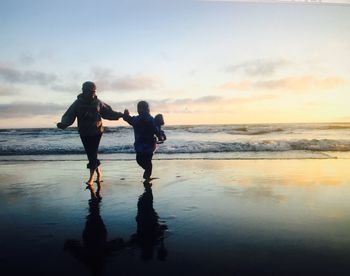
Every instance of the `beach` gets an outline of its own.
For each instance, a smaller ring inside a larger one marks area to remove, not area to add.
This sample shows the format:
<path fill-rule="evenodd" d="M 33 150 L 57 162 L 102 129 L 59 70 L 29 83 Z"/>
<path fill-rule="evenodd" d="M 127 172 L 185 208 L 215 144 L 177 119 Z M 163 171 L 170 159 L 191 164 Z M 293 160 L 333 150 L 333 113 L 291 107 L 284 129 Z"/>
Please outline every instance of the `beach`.
<path fill-rule="evenodd" d="M 0 162 L 0 216 L 1 254 L 0 259 L 3 275 L 180 275 L 350 275 L 350 240 L 349 231 L 350 159 L 234 160 L 186 160 L 154 160 L 153 187 L 145 189 L 141 180 L 142 172 L 134 160 L 102 160 L 104 180 L 100 194 L 102 199 L 95 199 L 84 183 L 88 174 L 85 161 L 68 160 L 16 160 Z"/>

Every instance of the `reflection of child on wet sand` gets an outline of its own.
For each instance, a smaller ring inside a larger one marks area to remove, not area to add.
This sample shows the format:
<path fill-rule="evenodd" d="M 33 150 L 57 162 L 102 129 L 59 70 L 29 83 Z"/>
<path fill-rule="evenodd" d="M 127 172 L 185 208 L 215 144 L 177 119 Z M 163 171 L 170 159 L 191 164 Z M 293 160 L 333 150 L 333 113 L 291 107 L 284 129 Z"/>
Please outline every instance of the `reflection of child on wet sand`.
<path fill-rule="evenodd" d="M 139 198 L 137 206 L 138 208 L 138 212 L 136 217 L 137 227 L 137 232 L 133 234 L 127 244 L 130 246 L 139 246 L 141 250 L 141 258 L 145 260 L 153 259 L 154 249 L 157 248 L 157 259 L 161 260 L 165 260 L 167 256 L 167 251 L 164 244 L 165 233 L 168 228 L 166 224 L 160 223 L 158 215 L 153 206 L 153 195 L 151 187 L 149 185 L 145 185 L 145 191 Z"/>
<path fill-rule="evenodd" d="M 161 129 L 161 125 L 164 125 L 164 121 L 162 115 L 160 114 L 156 116 L 157 120 L 150 115 L 150 111 L 148 103 L 144 101 L 140 101 L 137 106 L 138 116 L 130 116 L 128 110 L 124 111 L 123 119 L 133 126 L 135 139 L 134 146 L 136 153 L 136 160 L 139 165 L 144 169 L 143 177 L 146 183 L 150 182 L 151 178 L 152 170 L 152 160 L 153 154 L 156 148 L 157 138 L 160 143 L 166 140 L 166 137 L 164 133 Z"/>

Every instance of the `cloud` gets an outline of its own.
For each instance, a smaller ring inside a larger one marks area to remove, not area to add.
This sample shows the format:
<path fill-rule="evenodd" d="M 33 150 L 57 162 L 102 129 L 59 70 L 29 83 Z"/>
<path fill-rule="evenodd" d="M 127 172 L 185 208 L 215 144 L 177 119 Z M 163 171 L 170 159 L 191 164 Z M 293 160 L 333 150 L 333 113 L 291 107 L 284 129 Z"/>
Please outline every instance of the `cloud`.
<path fill-rule="evenodd" d="M 0 104 L 0 118 L 15 118 L 35 116 L 46 115 L 55 115 L 64 111 L 68 106 L 57 105 L 59 104 L 45 103 L 22 102 L 16 102 L 14 103 L 4 104 Z"/>
<path fill-rule="evenodd" d="M 19 102 L 14 102 L 7 104 L 0 104 L 0 118 L 16 118 L 36 116 L 58 115 L 62 115 L 69 105 L 62 105 L 50 103 Z M 220 102 L 224 99 L 213 96 L 208 96 L 195 99 L 179 99 L 175 100 L 171 99 L 150 100 L 151 110 L 165 112 L 165 111 L 172 112 L 189 112 L 190 109 L 198 110 L 199 107 L 206 107 L 208 110 L 208 105 Z M 132 111 L 136 109 L 136 105 L 137 101 L 125 101 L 121 102 L 106 102 L 111 105 L 113 109 L 120 111 L 124 108 L 128 108 Z"/>
<path fill-rule="evenodd" d="M 288 90 L 301 91 L 313 89 L 323 90 L 332 89 L 342 85 L 346 82 L 344 79 L 337 77 L 328 77 L 324 78 L 306 75 L 307 76 L 291 77 L 284 78 L 273 80 L 256 82 L 255 85 L 260 88 L 269 89 L 284 89 Z"/>
<path fill-rule="evenodd" d="M 20 71 L 20 70 L 3 65 L 0 65 L 0 78 L 4 80 L 6 82 L 13 84 L 34 84 L 47 85 L 57 80 L 57 76 L 53 74 L 44 73 L 42 72 L 30 70 L 28 71 Z"/>
<path fill-rule="evenodd" d="M 51 87 L 52 90 L 60 92 L 73 93 L 71 92 L 80 93 L 81 91 L 81 85 L 83 85 L 79 83 L 73 84 L 66 84 L 63 83 L 59 84 L 53 84 Z"/>
<path fill-rule="evenodd" d="M 129 90 L 127 91 L 137 90 L 154 89 L 158 87 L 159 83 L 159 79 L 155 77 L 142 75 L 131 77 L 118 78 L 113 81 L 109 84 L 111 89 L 122 90 Z"/>
<path fill-rule="evenodd" d="M 157 100 L 149 100 L 150 106 L 153 114 L 155 112 L 178 113 L 200 113 L 215 112 L 220 113 L 232 109 L 232 106 L 236 106 L 242 104 L 257 102 L 268 100 L 276 98 L 276 95 L 263 95 L 252 97 L 234 97 L 222 97 L 210 95 L 206 96 L 197 98 L 193 98 L 171 99 L 169 98 Z M 120 109 L 127 108 L 131 111 L 136 109 L 137 100 L 135 101 L 114 102 L 110 103 L 113 108 Z"/>
<path fill-rule="evenodd" d="M 19 93 L 19 90 L 18 89 L 11 86 L 8 86 L 0 85 L 0 96 L 7 96 L 14 95 Z"/>
<path fill-rule="evenodd" d="M 97 85 L 98 90 L 109 90 L 134 91 L 150 89 L 157 89 L 161 84 L 160 79 L 156 76 L 149 75 L 143 74 L 137 74 L 133 76 L 116 76 L 111 68 L 95 67 L 91 69 L 93 78 Z"/>
<path fill-rule="evenodd" d="M 34 64 L 36 60 L 35 59 L 32 54 L 27 53 L 23 53 L 19 56 L 19 60 L 22 64 L 26 65 L 30 65 Z"/>
<path fill-rule="evenodd" d="M 300 91 L 315 90 L 327 90 L 336 88 L 348 82 L 344 79 L 339 77 L 319 77 L 308 75 L 303 76 L 291 76 L 283 78 L 269 80 L 259 81 L 244 80 L 239 82 L 228 82 L 222 85 L 221 84 L 221 89 L 228 90 L 251 90 L 255 89 L 272 90 L 288 90 L 296 92 Z"/>
<path fill-rule="evenodd" d="M 236 98 L 221 97 L 210 95 L 202 97 L 196 98 L 171 99 L 169 98 L 153 100 L 149 100 L 152 114 L 156 114 L 157 112 L 168 113 L 188 114 L 192 113 L 205 113 L 207 114 L 211 112 L 220 113 L 230 112 L 232 108 L 237 106 L 237 105 L 256 102 L 262 102 L 260 101 L 276 98 L 274 95 L 263 95 L 254 97 Z M 0 104 L 0 118 L 4 119 L 15 118 L 28 118 L 36 116 L 47 116 L 52 115 L 60 117 L 69 106 L 69 104 L 39 103 L 31 102 L 14 102 L 7 104 Z M 107 102 L 114 110 L 121 111 L 125 108 L 128 108 L 132 113 L 136 112 L 137 99 L 132 101 Z"/>
<path fill-rule="evenodd" d="M 48 48 L 49 49 L 41 49 L 43 50 L 33 52 L 29 51 L 22 52 L 18 57 L 18 60 L 21 64 L 26 65 L 31 65 L 39 61 L 46 60 L 52 60 L 54 56 L 54 52 L 53 50 Z"/>
<path fill-rule="evenodd" d="M 109 82 L 111 78 L 112 80 L 114 73 L 113 75 L 113 70 L 109 68 L 100 67 L 96 66 L 96 67 L 91 68 L 91 73 L 93 77 L 94 80 L 98 80 L 102 82 L 108 81 L 106 82 Z"/>
<path fill-rule="evenodd" d="M 237 81 L 239 82 L 231 81 L 233 82 L 228 82 L 220 86 L 222 87 L 219 88 L 226 90 L 249 90 L 253 88 L 254 88 L 254 82 L 249 80 L 244 80 L 242 81 Z"/>
<path fill-rule="evenodd" d="M 164 99 L 157 101 L 151 101 L 151 105 L 152 105 L 154 109 L 161 110 L 165 110 L 169 112 L 189 112 L 196 111 L 205 107 L 205 109 L 209 109 L 215 105 L 219 104 L 221 103 L 223 99 L 222 97 L 212 96 L 204 96 L 206 97 L 193 98 L 173 99 Z"/>
<path fill-rule="evenodd" d="M 284 59 L 273 60 L 269 60 L 260 59 L 256 60 L 227 66 L 223 69 L 227 72 L 242 72 L 250 76 L 266 76 L 273 75 L 277 70 L 290 64 L 290 62 Z"/>
<path fill-rule="evenodd" d="M 140 74 L 137 74 L 133 76 L 115 76 L 112 69 L 97 67 L 92 68 L 91 73 L 89 77 L 84 77 L 77 73 L 70 73 L 63 81 L 56 75 L 33 70 L 28 70 L 24 71 L 13 67 L 0 64 L 0 79 L 9 84 L 33 84 L 45 86 L 49 86 L 54 91 L 65 92 L 80 91 L 82 83 L 87 80 L 91 80 L 96 82 L 98 90 L 102 92 L 106 90 L 122 92 L 125 91 L 136 91 L 150 89 L 156 89 L 160 87 L 161 83 L 160 79 L 156 76 Z M 78 78 L 83 79 L 77 83 L 76 80 Z"/>
<path fill-rule="evenodd" d="M 203 113 L 214 112 L 219 113 L 224 112 L 224 113 L 239 105 L 246 104 L 268 100 L 276 98 L 276 95 L 259 95 L 261 96 L 249 97 L 228 97 L 208 96 L 197 98 L 192 99 L 190 98 L 173 100 L 171 99 L 166 99 L 158 101 L 151 101 L 151 105 L 154 109 L 159 110 L 162 112 L 177 113 Z"/>

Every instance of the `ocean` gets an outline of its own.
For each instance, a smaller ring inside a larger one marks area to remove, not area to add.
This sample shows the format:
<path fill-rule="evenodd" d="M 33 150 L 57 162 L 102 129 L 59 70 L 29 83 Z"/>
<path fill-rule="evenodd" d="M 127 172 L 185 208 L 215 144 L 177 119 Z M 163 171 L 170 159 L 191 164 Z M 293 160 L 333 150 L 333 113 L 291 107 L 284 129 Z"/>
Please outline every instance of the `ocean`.
<path fill-rule="evenodd" d="M 240 159 L 313 159 L 350 158 L 350 123 L 315 123 L 311 124 L 243 124 L 221 125 L 199 125 L 165 126 L 164 130 L 168 138 L 165 143 L 158 145 L 154 159 L 225 159 L 229 160 Z M 0 129 L 0 160 L 82 160 L 86 159 L 79 135 L 75 127 L 64 130 L 49 128 L 27 128 L 25 129 Z M 113 160 L 134 159 L 133 138 L 134 140 L 132 127 L 122 127 L 106 127 L 102 139 L 99 150 L 100 158 Z"/>

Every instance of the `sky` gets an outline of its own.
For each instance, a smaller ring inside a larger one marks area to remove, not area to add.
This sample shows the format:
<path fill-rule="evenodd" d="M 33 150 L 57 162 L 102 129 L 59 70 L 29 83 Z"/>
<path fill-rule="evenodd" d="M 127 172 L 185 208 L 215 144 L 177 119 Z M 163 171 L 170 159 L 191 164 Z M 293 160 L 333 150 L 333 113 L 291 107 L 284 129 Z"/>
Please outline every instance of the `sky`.
<path fill-rule="evenodd" d="M 0 128 L 39 127 L 53 127 L 81 91 L 82 83 L 89 80 L 96 82 L 98 98 L 118 111 L 129 109 L 131 114 L 135 114 L 137 101 L 146 99 L 150 104 L 152 114 L 163 113 L 167 125 L 208 124 L 289 123 L 300 122 L 345 122 L 350 121 L 350 16 L 350 5 L 305 4 L 297 3 L 248 3 L 232 1 L 152 0 L 102 0 L 98 1 L 84 0 L 1 0 L 0 8 Z M 107 126 L 123 126 L 125 121 L 104 121 Z"/>

